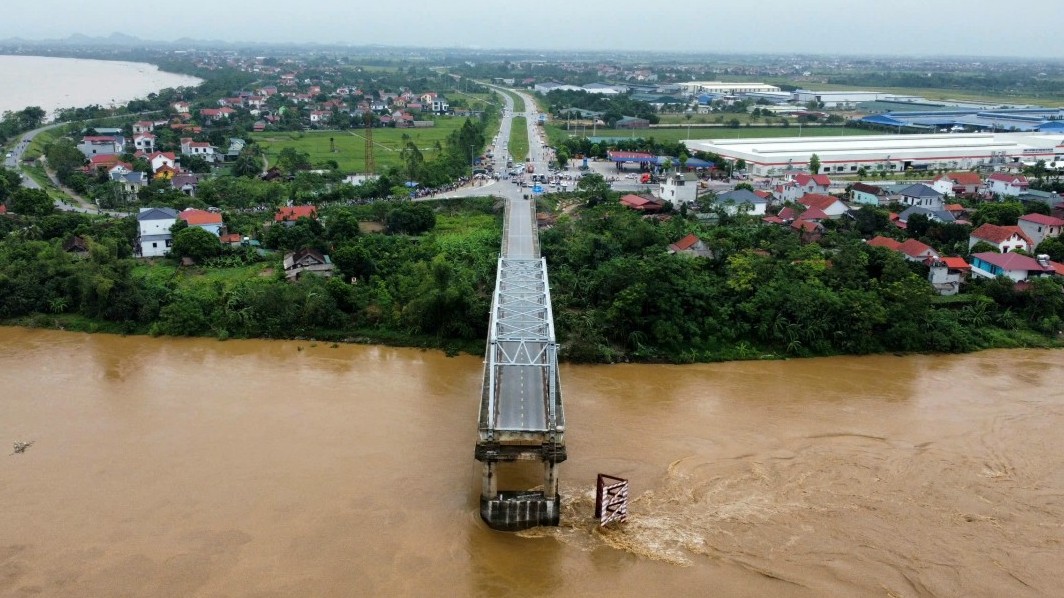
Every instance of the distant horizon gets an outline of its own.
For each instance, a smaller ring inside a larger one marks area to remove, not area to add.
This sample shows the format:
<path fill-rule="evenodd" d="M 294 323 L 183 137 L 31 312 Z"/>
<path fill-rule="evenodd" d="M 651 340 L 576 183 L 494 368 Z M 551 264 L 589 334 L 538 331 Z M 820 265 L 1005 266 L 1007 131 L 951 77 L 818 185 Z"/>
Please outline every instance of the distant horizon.
<path fill-rule="evenodd" d="M 169 39 L 147 38 L 115 31 L 104 35 L 92 35 L 76 32 L 62 37 L 30 38 L 19 36 L 0 38 L 0 45 L 21 42 L 53 50 L 68 48 L 94 48 L 105 49 L 130 48 L 132 43 L 140 42 L 175 45 L 185 41 L 200 46 L 211 47 L 218 45 L 233 48 L 259 48 L 280 47 L 297 49 L 302 48 L 378 48 L 398 50 L 421 50 L 467 52 L 475 53 L 479 52 L 560 53 L 604 54 L 636 51 L 620 48 L 572 48 L 461 46 L 414 45 L 395 43 L 364 43 L 308 41 L 223 40 L 182 36 Z M 866 52 L 848 52 L 783 51 L 775 52 L 672 50 L 643 50 L 638 53 L 650 56 L 680 56 L 703 57 L 707 56 L 779 58 L 795 57 L 812 58 L 874 58 L 897 59 L 951 59 L 1017 61 L 1064 64 L 1064 55 L 1056 57 L 997 54 L 897 54 Z M 93 41 L 87 45 L 78 45 L 69 41 L 82 38 Z M 105 41 L 117 38 L 130 42 L 109 44 Z M 0 50 L 0 55 L 36 55 L 31 53 L 8 54 Z"/>
<path fill-rule="evenodd" d="M 578 6 L 563 0 L 540 0 L 534 5 L 503 5 L 483 0 L 453 0 L 445 4 L 430 4 L 399 12 L 392 5 L 353 3 L 336 0 L 304 0 L 297 5 L 281 0 L 259 0 L 253 7 L 210 0 L 185 0 L 181 9 L 163 19 L 148 19 L 132 10 L 101 11 L 97 6 L 62 0 L 38 0 L 5 6 L 5 19 L 0 24 L 0 39 L 55 40 L 86 32 L 114 31 L 148 40 L 239 40 L 240 45 L 321 44 L 332 46 L 455 49 L 470 51 L 513 50 L 525 52 L 609 52 L 708 55 L 772 55 L 1003 58 L 1055 60 L 1064 55 L 1064 38 L 1050 27 L 1016 27 L 1011 20 L 995 21 L 983 8 L 965 0 L 894 0 L 888 7 L 844 0 L 762 0 L 754 7 L 734 3 L 704 7 L 679 5 L 653 9 L 629 0 L 591 0 Z M 1064 4 L 1056 0 L 1029 0 L 1009 16 L 1034 17 L 1045 24 L 1064 20 Z"/>

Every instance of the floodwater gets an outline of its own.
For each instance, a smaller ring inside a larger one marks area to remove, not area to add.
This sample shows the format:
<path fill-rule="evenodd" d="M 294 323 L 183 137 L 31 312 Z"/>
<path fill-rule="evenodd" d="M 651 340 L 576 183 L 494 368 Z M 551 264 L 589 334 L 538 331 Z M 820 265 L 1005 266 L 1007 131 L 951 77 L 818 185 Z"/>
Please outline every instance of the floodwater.
<path fill-rule="evenodd" d="M 153 64 L 127 62 L 30 56 L 6 56 L 0 56 L 0 79 L 3 83 L 3 89 L 0 93 L 0 112 L 21 110 L 29 106 L 40 106 L 51 119 L 54 111 L 61 108 L 81 107 L 96 104 L 106 107 L 121 105 L 165 88 L 197 86 L 202 81 L 194 77 L 161 71 Z"/>
<path fill-rule="evenodd" d="M 616 595 L 813 596 L 1060 596 L 1064 551 L 1064 353 L 1038 350 L 999 351 L 957 356 L 889 356 L 697 365 L 566 366 L 564 370 L 570 460 L 562 466 L 563 526 L 510 534 L 490 531 L 479 521 L 473 450 L 482 361 L 417 350 L 288 342 L 124 337 L 0 327 L 0 596 L 558 596 Z M 633 487 L 630 523 L 600 532 L 591 519 L 593 477 L 599 472 L 628 477 Z M 23 454 L 7 455 L 13 442 L 34 442 Z"/>

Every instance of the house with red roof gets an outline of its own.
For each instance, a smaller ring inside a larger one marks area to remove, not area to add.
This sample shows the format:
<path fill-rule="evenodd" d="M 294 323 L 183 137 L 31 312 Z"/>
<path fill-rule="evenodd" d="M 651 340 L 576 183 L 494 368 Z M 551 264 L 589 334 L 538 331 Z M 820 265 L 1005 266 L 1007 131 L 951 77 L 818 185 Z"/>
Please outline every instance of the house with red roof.
<path fill-rule="evenodd" d="M 1059 237 L 1064 229 L 1064 219 L 1059 218 L 1036 213 L 1032 213 L 1020 217 L 1017 224 L 1022 231 L 1031 239 L 1032 245 L 1036 248 L 1044 239 Z"/>
<path fill-rule="evenodd" d="M 810 209 L 815 208 L 819 210 L 825 214 L 827 218 L 836 219 L 840 217 L 848 211 L 848 207 L 840 200 L 833 196 L 815 193 L 808 193 L 799 198 L 798 202 Z"/>
<path fill-rule="evenodd" d="M 802 194 L 807 194 L 811 193 L 820 194 L 827 194 L 830 188 L 831 182 L 830 178 L 826 175 L 822 174 L 809 174 L 801 173 L 794 176 L 793 180 L 799 188 Z"/>
<path fill-rule="evenodd" d="M 173 110 L 178 114 L 188 114 L 190 111 L 190 104 L 184 101 L 175 102 L 172 106 Z"/>
<path fill-rule="evenodd" d="M 177 218 L 187 223 L 189 227 L 198 227 L 208 231 L 215 235 L 220 237 L 224 228 L 223 219 L 221 213 L 189 208 L 178 213 Z"/>
<path fill-rule="evenodd" d="M 102 155 L 121 154 L 124 150 L 125 144 L 125 140 L 122 136 L 116 135 L 96 135 L 92 136 L 83 136 L 77 147 L 87 159 L 97 155 Z"/>
<path fill-rule="evenodd" d="M 132 131 L 134 135 L 141 133 L 151 133 L 154 131 L 155 123 L 152 121 L 138 121 L 132 124 Z"/>
<path fill-rule="evenodd" d="M 1045 276 L 1064 275 L 1064 265 L 1053 262 L 1044 256 L 1036 259 L 1022 254 L 1010 253 L 981 252 L 970 255 L 972 274 L 987 278 L 994 278 L 1000 276 L 1005 276 L 1016 282 L 1025 281 L 1035 277 Z"/>
<path fill-rule="evenodd" d="M 965 195 L 982 193 L 984 186 L 983 180 L 979 174 L 974 172 L 952 172 L 939 175 L 933 179 L 931 187 L 943 195 Z"/>
<path fill-rule="evenodd" d="M 123 163 L 119 154 L 104 154 L 102 155 L 96 155 L 89 157 L 88 164 L 84 167 L 85 173 L 94 174 L 100 170 L 109 171 L 116 166 Z"/>
<path fill-rule="evenodd" d="M 877 236 L 867 242 L 868 246 L 883 247 L 901 253 L 907 261 L 924 262 L 931 260 L 936 260 L 940 258 L 938 252 L 929 246 L 915 239 L 909 239 L 903 242 L 898 241 L 887 237 Z"/>
<path fill-rule="evenodd" d="M 713 257 L 713 252 L 704 243 L 700 238 L 693 234 L 689 234 L 680 240 L 668 246 L 668 254 L 674 254 L 685 255 L 695 257 L 702 257 L 709 258 Z"/>
<path fill-rule="evenodd" d="M 200 116 L 206 120 L 211 122 L 215 122 L 223 120 L 227 120 L 230 116 L 236 112 L 233 108 L 226 106 L 217 109 L 209 108 L 201 109 L 199 112 Z"/>
<path fill-rule="evenodd" d="M 1001 196 L 1017 196 L 1028 190 L 1029 184 L 1025 176 L 1001 172 L 997 172 L 990 175 L 987 180 L 987 190 Z"/>
<path fill-rule="evenodd" d="M 298 206 L 288 206 L 279 208 L 275 216 L 275 222 L 284 224 L 286 226 L 293 226 L 299 218 L 318 219 L 316 207 L 312 205 L 300 205 Z"/>
<path fill-rule="evenodd" d="M 142 151 L 150 153 L 154 151 L 156 137 L 153 133 L 147 132 L 140 133 L 134 133 L 133 140 L 135 151 Z"/>
<path fill-rule="evenodd" d="M 791 229 L 798 231 L 800 242 L 806 244 L 817 242 L 820 240 L 825 232 L 825 227 L 819 221 L 813 220 L 799 219 L 794 221 L 789 225 Z"/>
<path fill-rule="evenodd" d="M 630 209 L 642 212 L 653 213 L 660 211 L 663 207 L 662 202 L 655 198 L 632 194 L 627 194 L 620 199 L 620 204 Z"/>
<path fill-rule="evenodd" d="M 996 247 L 1000 253 L 1005 253 L 1019 249 L 1029 252 L 1033 250 L 1033 244 L 1030 238 L 1017 226 L 1002 226 L 986 223 L 977 228 L 970 233 L 969 250 L 982 240 Z"/>
<path fill-rule="evenodd" d="M 177 159 L 175 154 L 171 152 L 155 152 L 145 157 L 150 164 L 153 172 L 157 174 L 160 169 L 164 167 L 167 167 L 176 171 Z"/>
<path fill-rule="evenodd" d="M 939 294 L 945 296 L 958 294 L 961 284 L 967 281 L 967 279 L 971 272 L 971 267 L 962 257 L 944 257 L 928 260 L 929 270 L 928 280 Z"/>
<path fill-rule="evenodd" d="M 183 138 L 180 140 L 181 154 L 186 156 L 201 157 L 209 163 L 214 163 L 218 157 L 214 147 L 208 142 L 203 142 L 195 141 L 191 138 Z"/>

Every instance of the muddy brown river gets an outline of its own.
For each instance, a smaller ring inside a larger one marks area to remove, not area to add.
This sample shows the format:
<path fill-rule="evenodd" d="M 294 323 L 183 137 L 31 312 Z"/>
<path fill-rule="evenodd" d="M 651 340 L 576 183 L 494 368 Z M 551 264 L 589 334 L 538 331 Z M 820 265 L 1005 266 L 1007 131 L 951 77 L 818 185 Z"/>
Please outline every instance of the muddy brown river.
<path fill-rule="evenodd" d="M 478 518 L 479 474 L 472 454 L 483 363 L 476 357 L 449 358 L 437 352 L 302 342 L 159 339 L 0 328 L 0 596 L 591 596 L 1064 596 L 1064 353 L 1038 350 L 994 351 L 962 356 L 888 356 L 696 365 L 565 366 L 562 373 L 568 421 L 569 461 L 562 465 L 563 526 L 512 534 L 489 531 Z M 599 472 L 630 478 L 634 497 L 628 525 L 600 532 L 592 518 L 594 477 Z M 33 441 L 23 453 L 9 455 L 14 442 Z"/>

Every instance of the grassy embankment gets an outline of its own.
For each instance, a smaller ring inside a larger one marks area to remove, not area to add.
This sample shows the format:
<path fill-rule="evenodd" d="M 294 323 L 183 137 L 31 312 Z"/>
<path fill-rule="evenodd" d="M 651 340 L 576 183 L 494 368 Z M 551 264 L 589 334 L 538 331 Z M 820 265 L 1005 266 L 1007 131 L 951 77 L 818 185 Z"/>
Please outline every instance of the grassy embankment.
<path fill-rule="evenodd" d="M 529 156 L 529 143 L 527 127 L 527 122 L 525 117 L 514 117 L 512 123 L 508 145 L 508 151 L 515 161 L 523 161 Z"/>

